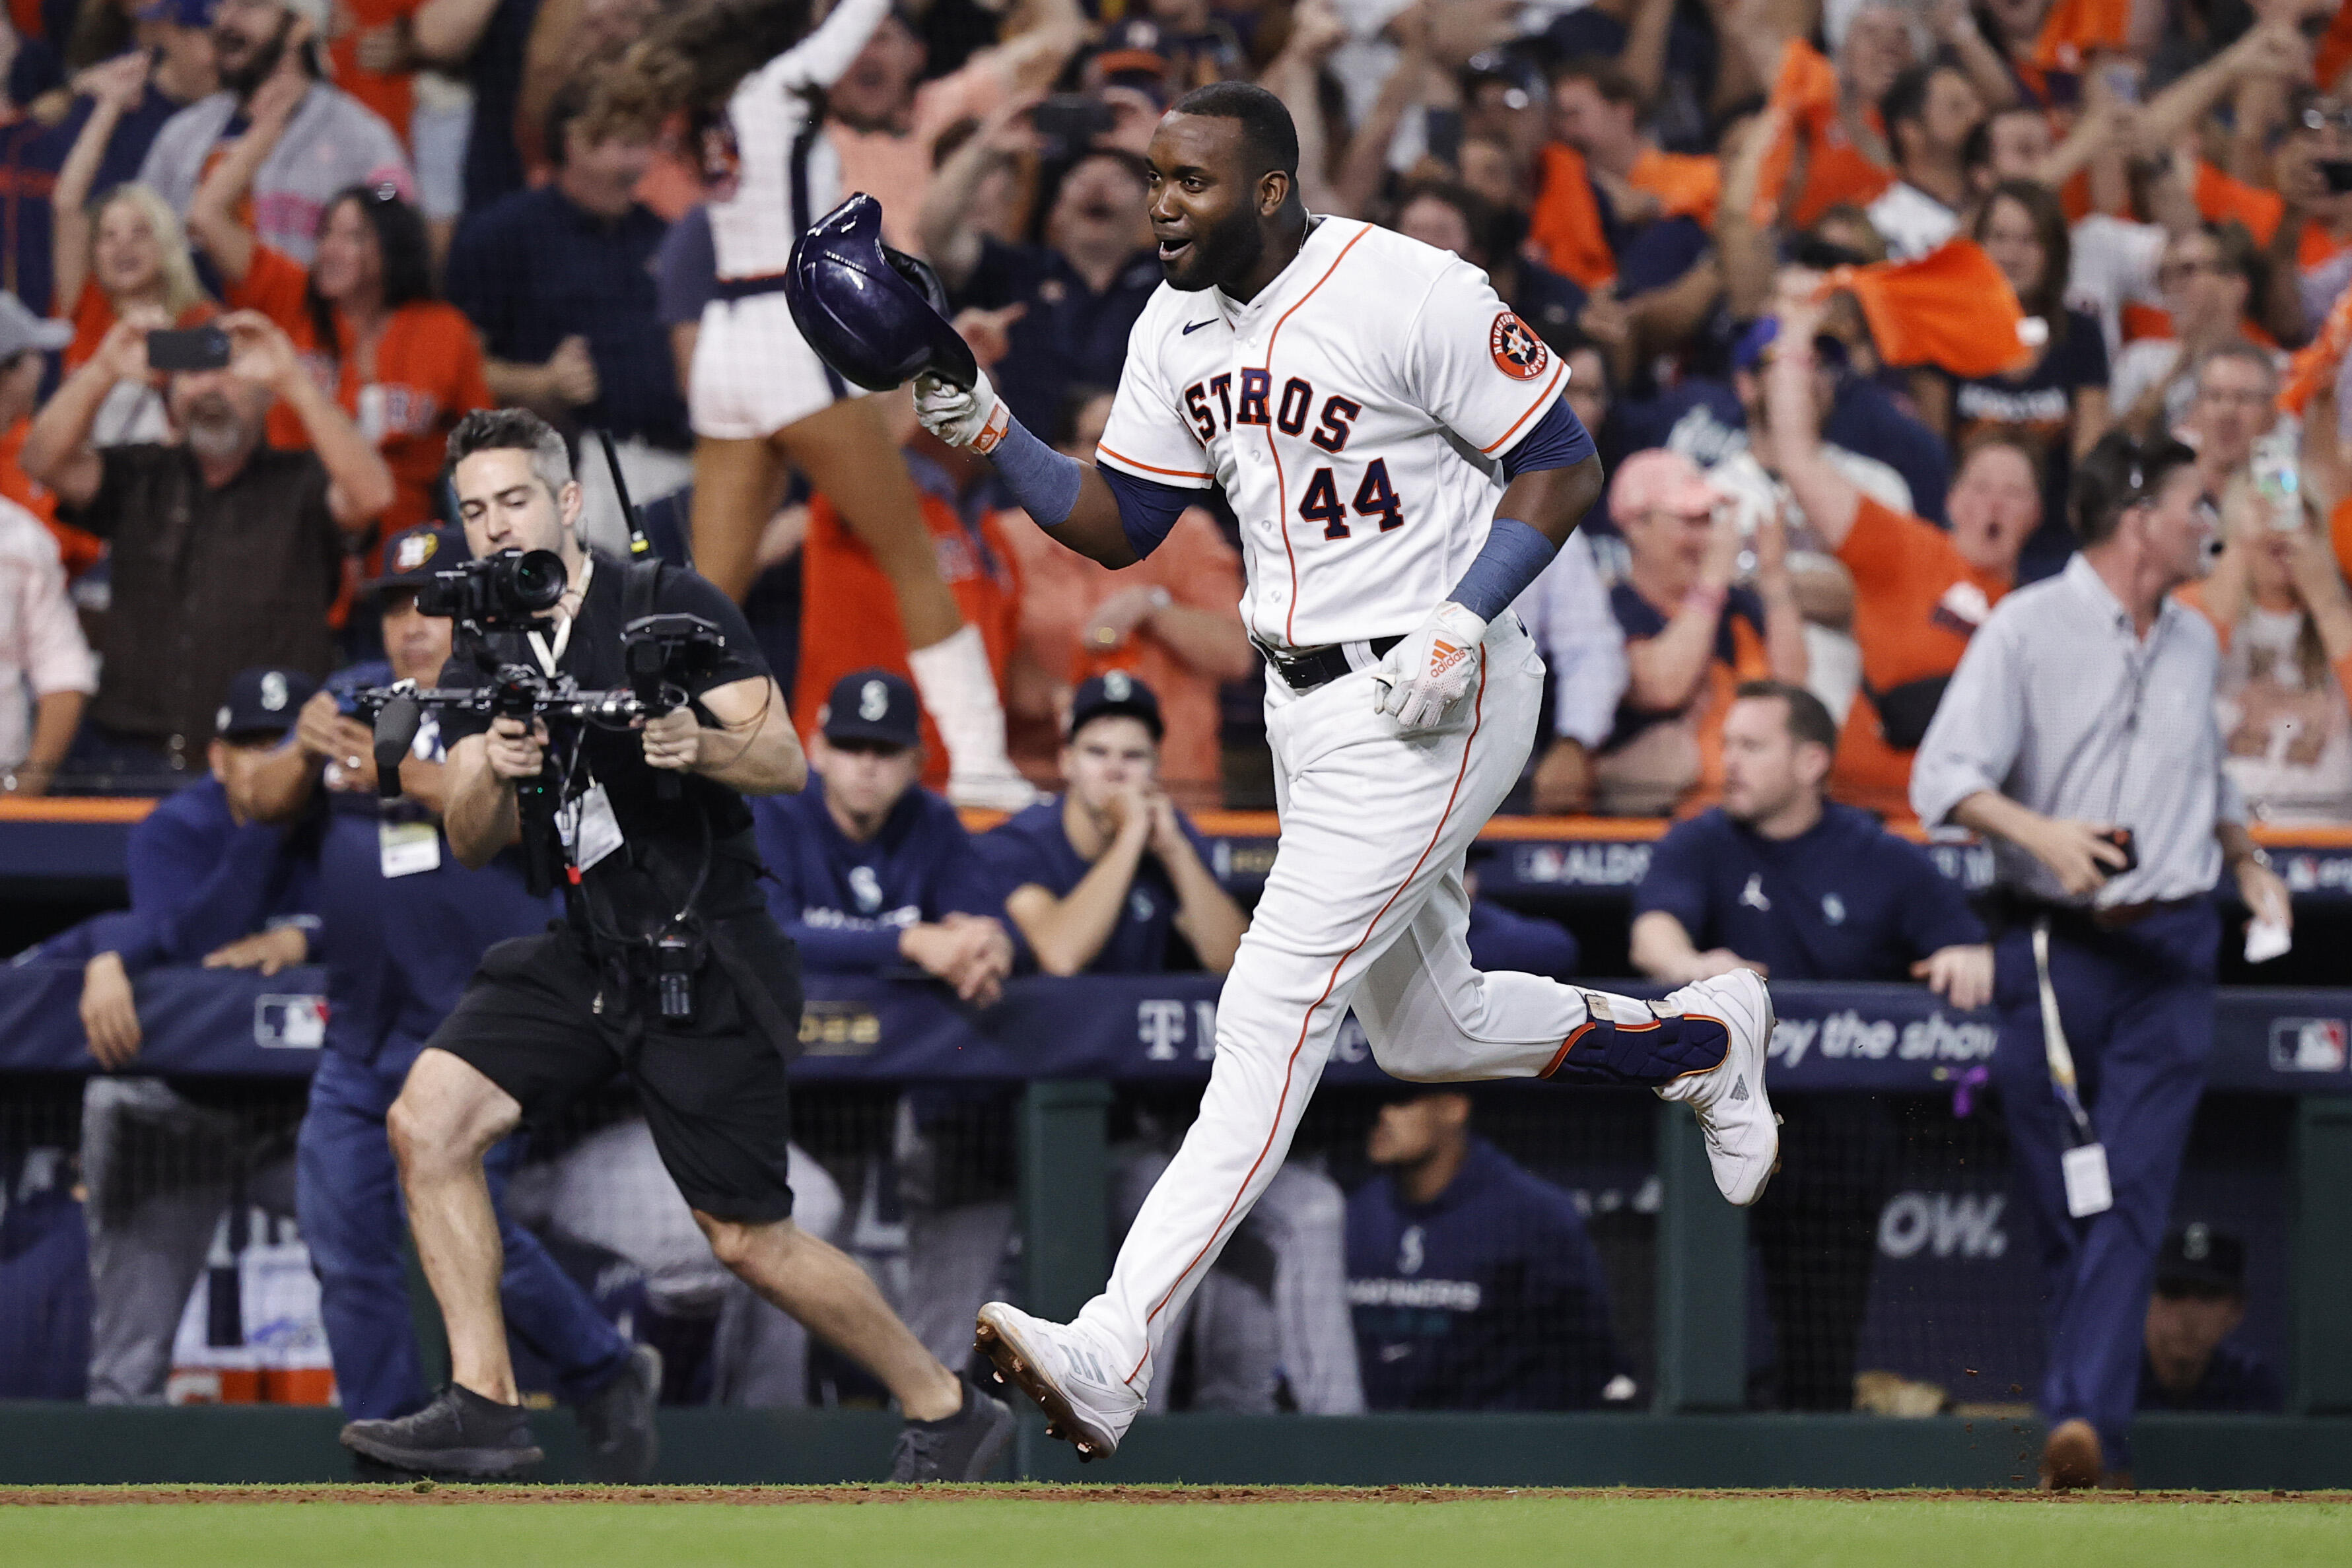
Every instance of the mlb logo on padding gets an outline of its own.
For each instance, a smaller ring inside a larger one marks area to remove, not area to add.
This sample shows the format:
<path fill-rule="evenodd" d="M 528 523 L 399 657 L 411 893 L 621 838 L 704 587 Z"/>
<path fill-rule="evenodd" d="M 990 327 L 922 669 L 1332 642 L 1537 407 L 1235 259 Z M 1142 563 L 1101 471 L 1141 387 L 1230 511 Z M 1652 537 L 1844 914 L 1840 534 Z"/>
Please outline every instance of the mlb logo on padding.
<path fill-rule="evenodd" d="M 2341 1072 L 2347 1063 L 2347 1026 L 2342 1019 L 2282 1018 L 2272 1020 L 2269 1051 L 2270 1065 L 2273 1071 L 2301 1072 Z"/>

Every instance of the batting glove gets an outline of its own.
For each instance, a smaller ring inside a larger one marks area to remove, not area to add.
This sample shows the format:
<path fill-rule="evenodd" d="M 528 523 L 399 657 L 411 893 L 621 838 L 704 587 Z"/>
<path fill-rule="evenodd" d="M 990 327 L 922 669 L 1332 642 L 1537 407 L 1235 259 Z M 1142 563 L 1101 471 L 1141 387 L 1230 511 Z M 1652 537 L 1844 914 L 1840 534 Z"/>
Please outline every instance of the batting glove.
<path fill-rule="evenodd" d="M 1466 694 L 1475 674 L 1476 653 L 1488 623 L 1460 604 L 1448 601 L 1437 606 L 1424 625 L 1391 649 L 1373 673 L 1376 712 L 1393 715 L 1403 730 L 1432 727 L 1441 722 L 1445 711 Z"/>
<path fill-rule="evenodd" d="M 965 391 L 930 373 L 919 374 L 915 381 L 915 408 L 921 423 L 930 434 L 951 446 L 967 447 L 984 455 L 993 450 L 1010 427 L 1011 415 L 995 392 L 984 371 L 981 371 L 972 389 Z"/>

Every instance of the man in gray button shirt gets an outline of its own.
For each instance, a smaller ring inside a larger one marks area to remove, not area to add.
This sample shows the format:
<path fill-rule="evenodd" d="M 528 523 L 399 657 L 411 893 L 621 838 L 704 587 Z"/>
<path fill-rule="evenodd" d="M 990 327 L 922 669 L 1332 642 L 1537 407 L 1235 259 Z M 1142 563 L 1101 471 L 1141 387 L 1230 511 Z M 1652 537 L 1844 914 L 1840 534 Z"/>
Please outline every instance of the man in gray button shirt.
<path fill-rule="evenodd" d="M 2205 572 L 2213 529 L 2190 449 L 2168 438 L 2140 444 L 2119 434 L 2105 437 L 2077 468 L 2070 513 L 2082 549 L 2059 576 L 2010 594 L 1972 639 L 1917 754 L 1910 799 L 1924 823 L 1965 826 L 1993 841 L 2006 927 L 1995 948 L 2000 1041 L 1993 1062 L 2021 1183 L 2032 1198 L 2045 1272 L 2048 1358 L 2039 1402 L 2051 1429 L 2041 1469 L 2044 1486 L 2069 1487 L 2129 1475 L 2128 1435 L 2151 1270 L 2211 1045 L 2220 922 L 2210 894 L 2225 868 L 2258 918 L 2288 921 L 2288 894 L 2246 832 L 2242 805 L 2220 768 L 2223 750 L 2211 709 L 2219 647 L 2205 620 L 2168 595 Z M 2095 1136 L 2105 1151 L 2112 1206 L 2075 1218 L 2061 1157 Z M 2078 1121 L 2043 1034 L 2045 983 L 2057 1012 L 2085 1115 Z M 2036 959 L 2036 931 L 2047 929 L 2047 971 Z"/>

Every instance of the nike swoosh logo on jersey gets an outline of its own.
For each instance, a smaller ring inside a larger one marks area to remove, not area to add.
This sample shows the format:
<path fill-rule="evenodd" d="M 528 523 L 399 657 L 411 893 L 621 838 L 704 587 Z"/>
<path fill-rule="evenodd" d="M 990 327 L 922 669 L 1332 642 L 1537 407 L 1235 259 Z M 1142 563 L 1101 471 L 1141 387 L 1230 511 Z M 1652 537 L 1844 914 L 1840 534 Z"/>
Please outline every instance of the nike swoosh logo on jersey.
<path fill-rule="evenodd" d="M 1181 335 L 1190 335 L 1192 331 L 1215 324 L 1217 319 L 1213 318 L 1200 322 L 1189 324 L 1183 328 Z"/>

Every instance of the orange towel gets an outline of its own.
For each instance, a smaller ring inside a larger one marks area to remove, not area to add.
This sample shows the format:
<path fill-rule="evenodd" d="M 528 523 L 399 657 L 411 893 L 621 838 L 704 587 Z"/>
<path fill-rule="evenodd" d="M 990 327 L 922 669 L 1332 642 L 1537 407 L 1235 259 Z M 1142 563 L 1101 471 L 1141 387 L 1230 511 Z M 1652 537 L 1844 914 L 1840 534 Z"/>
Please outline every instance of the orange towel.
<path fill-rule="evenodd" d="M 2311 399 L 2325 387 L 2333 384 L 2347 350 L 2352 350 L 2352 288 L 2339 293 L 2321 329 L 2309 344 L 2293 355 L 2286 378 L 2278 395 L 2277 405 L 2282 411 L 2301 417 Z"/>
<path fill-rule="evenodd" d="M 1826 275 L 1824 292 L 1843 288 L 1856 295 L 1882 357 L 1891 366 L 1934 364 L 1960 378 L 1978 378 L 2013 371 L 2032 361 L 2034 350 L 2019 336 L 2024 316 L 2011 284 L 1987 253 L 1970 239 L 1958 239 L 1915 261 L 1838 268 Z"/>
<path fill-rule="evenodd" d="M 2202 215 L 2216 224 L 2235 220 L 2243 225 L 2258 245 L 2268 246 L 2284 212 L 2284 199 L 2275 193 L 2242 182 L 2200 160 L 2191 197 Z"/>
<path fill-rule="evenodd" d="M 1549 142 L 1542 150 L 1541 187 L 1530 218 L 1529 237 L 1551 269 L 1570 277 L 1591 293 L 1613 280 L 1617 266 L 1603 232 L 1599 206 L 1582 155 L 1570 147 Z"/>
<path fill-rule="evenodd" d="M 1659 198 L 1665 216 L 1691 216 L 1704 225 L 1712 225 L 1722 182 L 1720 162 L 1713 157 L 1669 153 L 1650 147 L 1636 160 L 1629 183 Z"/>
<path fill-rule="evenodd" d="M 2047 12 L 2032 60 L 2042 68 L 2078 72 L 2092 56 L 2101 51 L 2121 50 L 2126 43 L 2130 8 L 2129 0 L 2056 0 Z"/>

